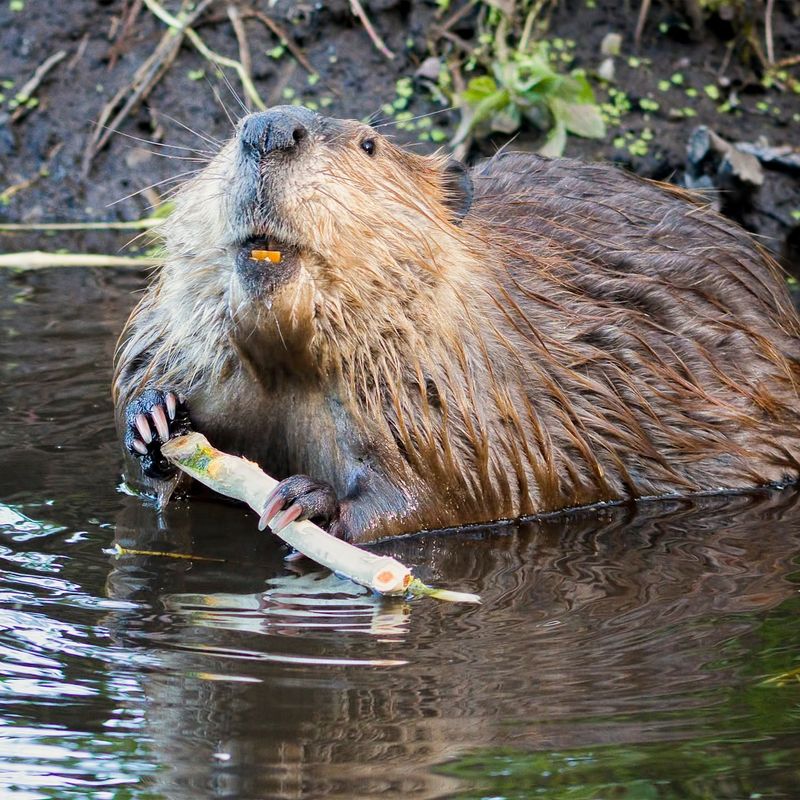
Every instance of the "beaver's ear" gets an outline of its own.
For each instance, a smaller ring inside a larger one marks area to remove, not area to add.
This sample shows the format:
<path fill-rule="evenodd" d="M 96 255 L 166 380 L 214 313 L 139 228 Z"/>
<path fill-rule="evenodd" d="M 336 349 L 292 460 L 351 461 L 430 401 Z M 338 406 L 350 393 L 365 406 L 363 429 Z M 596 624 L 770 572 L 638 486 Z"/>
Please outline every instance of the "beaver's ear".
<path fill-rule="evenodd" d="M 450 159 L 444 169 L 444 203 L 453 213 L 453 222 L 459 225 L 470 209 L 473 199 L 473 183 L 468 170 L 464 164 L 454 159 Z"/>

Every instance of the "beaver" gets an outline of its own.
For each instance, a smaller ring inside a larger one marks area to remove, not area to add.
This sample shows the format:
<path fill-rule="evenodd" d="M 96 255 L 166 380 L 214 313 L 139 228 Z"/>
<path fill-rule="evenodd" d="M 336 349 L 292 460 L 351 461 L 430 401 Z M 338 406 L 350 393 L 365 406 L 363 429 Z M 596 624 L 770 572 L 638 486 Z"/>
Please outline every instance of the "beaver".
<path fill-rule="evenodd" d="M 606 501 L 744 488 L 796 481 L 800 468 L 800 324 L 777 266 L 746 232 L 679 188 L 640 179 L 613 166 L 505 152 L 470 170 L 442 154 L 423 156 L 403 149 L 366 124 L 323 117 L 303 107 L 281 106 L 240 119 L 234 136 L 180 192 L 164 226 L 165 262 L 125 326 L 116 355 L 114 395 L 122 438 L 149 488 L 170 477 L 159 444 L 193 426 L 219 447 L 246 455 L 283 480 L 266 504 L 260 525 L 278 530 L 296 518 L 312 518 L 337 535 L 359 543 L 406 532 L 515 518 Z M 280 263 L 252 258 L 258 248 L 280 252 Z"/>

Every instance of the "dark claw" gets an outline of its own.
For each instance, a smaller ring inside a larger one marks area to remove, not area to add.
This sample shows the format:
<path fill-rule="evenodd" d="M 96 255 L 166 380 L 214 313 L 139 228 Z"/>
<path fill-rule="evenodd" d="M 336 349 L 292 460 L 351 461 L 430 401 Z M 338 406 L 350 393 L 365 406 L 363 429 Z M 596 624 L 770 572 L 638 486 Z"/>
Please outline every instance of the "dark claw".
<path fill-rule="evenodd" d="M 175 469 L 161 453 L 160 446 L 170 439 L 191 431 L 192 427 L 186 403 L 175 392 L 149 388 L 136 397 L 125 409 L 125 428 L 124 443 L 128 451 L 138 459 L 146 476 L 160 480 L 166 480 L 175 474 Z"/>
<path fill-rule="evenodd" d="M 309 519 L 323 526 L 327 526 L 334 522 L 339 514 L 339 503 L 333 487 L 328 483 L 317 481 L 305 475 L 295 475 L 279 483 L 267 498 L 259 523 L 259 529 L 264 530 L 268 525 L 276 534 L 292 521 Z"/>

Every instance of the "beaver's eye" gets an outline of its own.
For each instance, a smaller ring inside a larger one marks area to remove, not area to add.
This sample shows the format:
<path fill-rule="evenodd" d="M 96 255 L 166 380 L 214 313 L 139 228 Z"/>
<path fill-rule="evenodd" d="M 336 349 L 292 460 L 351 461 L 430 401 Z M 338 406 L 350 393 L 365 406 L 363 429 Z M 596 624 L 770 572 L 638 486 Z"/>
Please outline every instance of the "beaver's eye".
<path fill-rule="evenodd" d="M 360 145 L 361 149 L 365 152 L 370 156 L 374 155 L 376 146 L 374 139 L 364 139 Z"/>

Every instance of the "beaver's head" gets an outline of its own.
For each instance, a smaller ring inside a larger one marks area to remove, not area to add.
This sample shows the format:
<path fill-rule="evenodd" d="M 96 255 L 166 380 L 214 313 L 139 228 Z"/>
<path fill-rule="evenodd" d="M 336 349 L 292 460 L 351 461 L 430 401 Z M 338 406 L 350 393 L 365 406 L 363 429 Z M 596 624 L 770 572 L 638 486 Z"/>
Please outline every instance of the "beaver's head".
<path fill-rule="evenodd" d="M 308 327 L 303 321 L 325 315 L 325 310 L 347 315 L 346 306 L 359 304 L 368 309 L 382 298 L 395 303 L 419 281 L 430 286 L 445 269 L 445 254 L 453 254 L 463 219 L 471 204 L 471 180 L 461 165 L 442 156 L 420 156 L 397 147 L 370 126 L 363 123 L 326 118 L 303 107 L 283 106 L 249 115 L 238 123 L 235 136 L 181 194 L 167 237 L 169 256 L 212 263 L 228 279 L 230 305 L 241 315 L 256 307 L 262 320 L 265 305 L 280 325 Z M 280 263 L 252 258 L 253 250 L 279 251 Z"/>

